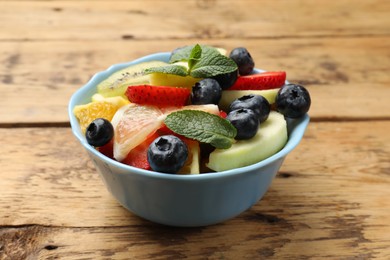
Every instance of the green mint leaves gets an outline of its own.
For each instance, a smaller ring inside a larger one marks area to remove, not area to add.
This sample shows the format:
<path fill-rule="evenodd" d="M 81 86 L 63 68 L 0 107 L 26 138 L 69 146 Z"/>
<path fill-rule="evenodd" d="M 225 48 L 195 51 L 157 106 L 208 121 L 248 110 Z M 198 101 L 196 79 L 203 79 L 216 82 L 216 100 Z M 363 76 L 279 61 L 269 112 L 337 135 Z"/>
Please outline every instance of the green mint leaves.
<path fill-rule="evenodd" d="M 217 148 L 226 149 L 230 148 L 237 133 L 236 128 L 227 120 L 213 114 L 198 110 L 181 110 L 172 113 L 167 116 L 164 122 L 166 126 L 176 133 L 201 142 L 208 143 Z"/>
<path fill-rule="evenodd" d="M 223 55 L 219 54 L 217 55 L 203 56 L 192 68 L 190 75 L 195 78 L 204 78 L 216 76 L 222 74 L 229 73 L 237 70 L 237 66 L 235 62 L 231 59 Z"/>
<path fill-rule="evenodd" d="M 202 49 L 201 48 L 198 44 L 194 46 L 194 47 L 191 51 L 188 61 L 188 69 L 189 73 L 190 73 L 193 67 L 200 61 L 202 53 Z"/>
<path fill-rule="evenodd" d="M 192 45 L 179 48 L 173 52 L 170 58 L 169 63 L 174 63 L 182 61 L 188 61 L 188 60 L 191 55 L 192 50 L 198 46 L 200 47 L 202 52 L 201 55 L 206 56 L 214 55 L 218 55 L 221 53 L 215 48 L 210 46 L 195 44 L 197 45 Z"/>
<path fill-rule="evenodd" d="M 179 65 L 167 65 L 169 66 L 156 67 L 150 68 L 145 70 L 146 75 L 147 74 L 151 73 L 156 72 L 167 74 L 172 74 L 182 76 L 184 77 L 188 75 L 188 72 L 186 67 Z"/>
<path fill-rule="evenodd" d="M 217 75 L 229 73 L 237 70 L 237 64 L 231 59 L 223 55 L 215 48 L 208 46 L 196 44 L 197 45 L 182 47 L 173 53 L 170 59 L 170 65 L 167 66 L 150 68 L 145 70 L 146 74 L 157 72 L 182 76 L 191 76 L 195 78 L 207 78 L 217 76 Z M 183 66 L 177 64 L 179 61 Z"/>

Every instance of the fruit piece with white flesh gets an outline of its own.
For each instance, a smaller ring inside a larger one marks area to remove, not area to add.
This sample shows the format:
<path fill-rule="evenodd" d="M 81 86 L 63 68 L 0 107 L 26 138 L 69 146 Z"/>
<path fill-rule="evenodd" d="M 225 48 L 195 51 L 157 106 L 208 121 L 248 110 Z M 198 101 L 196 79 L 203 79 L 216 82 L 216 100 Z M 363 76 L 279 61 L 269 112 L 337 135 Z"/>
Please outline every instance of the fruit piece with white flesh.
<path fill-rule="evenodd" d="M 115 159 L 119 161 L 123 160 L 131 150 L 140 144 L 151 134 L 152 134 L 160 128 L 163 123 L 165 116 L 158 107 L 150 106 L 141 106 L 131 103 L 119 109 L 115 114 L 112 120 L 112 124 L 114 128 L 114 137 L 113 154 Z"/>
<path fill-rule="evenodd" d="M 226 56 L 227 54 L 227 50 L 223 48 L 219 47 L 216 48 L 220 54 Z"/>
<path fill-rule="evenodd" d="M 215 171 L 222 171 L 247 166 L 258 162 L 278 152 L 283 148 L 287 141 L 287 125 L 283 115 L 273 110 L 266 121 L 262 124 L 261 124 L 257 133 L 254 137 L 248 140 L 240 140 L 235 143 L 228 149 L 217 149 L 210 153 L 209 160 L 207 167 Z"/>
<path fill-rule="evenodd" d="M 165 107 L 160 108 L 163 113 L 167 115 L 173 112 L 183 110 L 198 110 L 206 112 L 211 114 L 218 115 L 220 114 L 220 111 L 218 106 L 213 104 L 208 104 L 206 105 L 191 105 L 180 107 L 171 107 L 163 108 Z"/>
<path fill-rule="evenodd" d="M 255 95 L 260 95 L 267 99 L 267 101 L 272 105 L 275 101 L 276 96 L 279 90 L 280 89 L 271 89 L 269 90 L 228 90 L 222 91 L 222 96 L 219 105 L 222 110 L 228 111 L 228 109 L 231 103 L 238 98 L 242 97 L 243 96 L 252 94 Z"/>
<path fill-rule="evenodd" d="M 149 61 L 133 65 L 118 71 L 112 74 L 106 79 L 101 82 L 97 85 L 97 92 L 102 95 L 106 97 L 123 96 L 128 86 L 131 85 L 149 84 L 150 79 L 149 75 L 143 73 L 146 68 L 165 66 L 168 64 L 161 61 Z"/>

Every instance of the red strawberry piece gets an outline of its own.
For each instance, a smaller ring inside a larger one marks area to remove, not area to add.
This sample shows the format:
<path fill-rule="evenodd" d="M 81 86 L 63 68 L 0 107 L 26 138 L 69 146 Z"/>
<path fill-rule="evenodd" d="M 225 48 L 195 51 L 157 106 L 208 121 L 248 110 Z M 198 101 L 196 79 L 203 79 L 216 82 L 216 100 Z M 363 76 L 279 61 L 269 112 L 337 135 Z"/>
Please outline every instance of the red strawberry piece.
<path fill-rule="evenodd" d="M 225 111 L 221 110 L 220 109 L 219 116 L 222 118 L 226 118 L 227 117 L 227 113 Z"/>
<path fill-rule="evenodd" d="M 150 165 L 147 159 L 147 152 L 150 145 L 158 136 L 159 138 L 159 134 L 155 133 L 148 136 L 146 140 L 139 145 L 130 151 L 128 155 L 126 157 L 122 162 L 122 163 L 135 167 L 147 170 L 151 169 Z"/>
<path fill-rule="evenodd" d="M 157 132 L 160 136 L 165 135 L 173 135 L 179 138 L 183 141 L 189 140 L 191 141 L 192 139 L 186 137 L 176 133 L 170 129 L 164 124 L 163 123 L 162 127 L 160 127 L 157 131 Z"/>
<path fill-rule="evenodd" d="M 286 76 L 286 72 L 282 71 L 277 72 L 265 72 L 243 76 L 238 77 L 235 83 L 229 90 L 262 90 L 278 88 L 285 84 Z"/>
<path fill-rule="evenodd" d="M 108 157 L 112 159 L 113 159 L 113 139 L 111 139 L 108 143 L 103 146 L 97 148 L 98 151 Z"/>
<path fill-rule="evenodd" d="M 183 88 L 167 86 L 162 86 L 140 85 L 134 86 L 129 86 L 125 94 L 131 102 L 143 105 L 153 105 L 161 107 L 168 106 L 176 106 L 178 107 L 183 106 L 186 104 L 191 92 L 191 90 L 187 88 Z"/>
<path fill-rule="evenodd" d="M 157 130 L 157 133 L 160 135 L 175 135 L 175 133 L 164 124 Z"/>

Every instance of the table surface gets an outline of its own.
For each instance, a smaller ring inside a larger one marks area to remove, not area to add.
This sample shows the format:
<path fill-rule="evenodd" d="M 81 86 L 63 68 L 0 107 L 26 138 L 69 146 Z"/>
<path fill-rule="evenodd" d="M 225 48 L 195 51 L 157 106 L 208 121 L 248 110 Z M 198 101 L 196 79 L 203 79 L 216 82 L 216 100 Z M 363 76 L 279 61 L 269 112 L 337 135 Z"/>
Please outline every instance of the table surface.
<path fill-rule="evenodd" d="M 0 0 L 0 133 L 2 137 L 0 152 L 0 259 L 233 259 L 390 259 L 390 15 L 390 1 L 376 0 L 357 1 L 339 0 L 261 1 L 205 0 L 179 1 L 173 0 L 93 1 L 14 1 Z M 155 224 L 139 218 L 121 207 L 107 191 L 87 155 L 71 133 L 67 112 L 67 104 L 73 92 L 88 81 L 94 73 L 106 69 L 109 65 L 131 60 L 155 52 L 170 51 L 177 47 L 193 43 L 209 44 L 230 50 L 239 46 L 247 46 L 256 62 L 256 66 L 268 70 L 286 70 L 289 81 L 305 85 L 312 95 L 311 122 L 301 143 L 287 158 L 264 198 L 247 211 L 233 219 L 213 226 L 198 228 L 175 228 Z"/>

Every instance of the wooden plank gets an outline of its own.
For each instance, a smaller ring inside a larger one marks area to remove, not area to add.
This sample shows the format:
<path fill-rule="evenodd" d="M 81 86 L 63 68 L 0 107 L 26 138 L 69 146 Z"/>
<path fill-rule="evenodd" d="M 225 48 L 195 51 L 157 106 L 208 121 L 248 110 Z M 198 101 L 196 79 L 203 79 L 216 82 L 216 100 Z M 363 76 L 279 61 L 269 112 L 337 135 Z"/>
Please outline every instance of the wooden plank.
<path fill-rule="evenodd" d="M 313 97 L 313 106 L 311 112 L 312 118 L 388 118 L 390 114 L 390 104 L 387 100 L 390 95 L 390 76 L 387 72 L 390 65 L 388 54 L 390 43 L 388 37 L 368 38 L 358 38 L 289 39 L 238 40 L 205 40 L 197 41 L 187 40 L 157 41 L 97 41 L 92 44 L 88 41 L 30 42 L 0 42 L 0 93 L 0 123 L 11 124 L 15 122 L 26 123 L 57 122 L 68 122 L 67 105 L 73 92 L 88 81 L 95 72 L 103 70 L 112 64 L 128 61 L 152 53 L 171 50 L 176 47 L 197 42 L 223 47 L 230 51 L 234 47 L 245 46 L 250 50 L 256 62 L 256 66 L 268 70 L 286 70 L 290 81 L 303 84 L 309 88 Z"/>
<path fill-rule="evenodd" d="M 263 257 L 279 259 L 288 259 L 326 257 L 331 258 L 375 258 L 386 259 L 390 257 L 390 201 L 386 199 L 390 196 L 389 186 L 390 182 L 390 137 L 388 133 L 390 121 L 372 121 L 368 122 L 333 122 L 311 123 L 301 144 L 287 158 L 266 196 L 251 209 L 234 219 L 211 227 L 186 229 L 166 227 L 150 223 L 135 216 L 119 206 L 103 186 L 85 152 L 81 149 L 68 128 L 32 128 L 0 129 L 4 144 L 0 149 L 0 160 L 2 167 L 0 174 L 0 258 L 8 255 L 19 259 L 25 256 L 41 258 L 101 258 L 106 257 L 148 259 L 153 258 L 226 258 L 231 259 Z"/>
<path fill-rule="evenodd" d="M 2 11 L 0 22 L 5 29 L 0 31 L 0 39 L 11 40 L 64 40 L 87 39 L 92 40 L 145 39 L 178 39 L 239 38 L 278 37 L 346 36 L 357 35 L 388 35 L 390 22 L 387 10 L 390 8 L 389 2 L 380 0 L 362 1 L 351 4 L 349 0 L 329 1 L 325 0 L 315 1 L 306 0 L 300 1 L 257 1 L 253 0 L 241 1 L 208 1 L 202 0 L 194 1 L 183 1 L 178 4 L 176 0 L 161 1 L 155 0 L 137 0 L 135 1 L 96 1 L 92 4 L 88 1 L 1 1 Z"/>

